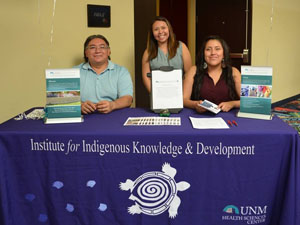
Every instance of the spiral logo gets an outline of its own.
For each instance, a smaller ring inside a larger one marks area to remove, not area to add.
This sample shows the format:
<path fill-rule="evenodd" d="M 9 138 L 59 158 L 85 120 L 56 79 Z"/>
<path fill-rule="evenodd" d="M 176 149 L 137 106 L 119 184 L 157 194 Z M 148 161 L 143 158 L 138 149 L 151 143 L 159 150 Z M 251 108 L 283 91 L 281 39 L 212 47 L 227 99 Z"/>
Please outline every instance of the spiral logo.
<path fill-rule="evenodd" d="M 177 171 L 168 163 L 164 163 L 162 167 L 162 172 L 157 171 L 147 172 L 141 175 L 134 181 L 130 179 L 127 179 L 126 182 L 121 182 L 119 185 L 120 189 L 124 191 L 130 191 L 131 193 L 129 199 L 136 202 L 128 208 L 128 213 L 133 215 L 142 213 L 153 216 L 160 214 L 167 210 L 168 210 L 170 218 L 175 218 L 177 215 L 178 206 L 179 208 L 181 201 L 177 195 L 177 191 L 183 191 L 189 188 L 190 184 L 184 181 L 177 183 L 175 182 L 174 177 Z"/>
<path fill-rule="evenodd" d="M 132 194 L 135 196 L 135 200 L 145 214 L 154 215 L 161 213 L 168 209 L 169 204 L 173 199 L 176 194 L 177 190 L 176 189 L 176 185 L 175 181 L 161 172 L 149 172 L 142 175 L 136 180 Z"/>

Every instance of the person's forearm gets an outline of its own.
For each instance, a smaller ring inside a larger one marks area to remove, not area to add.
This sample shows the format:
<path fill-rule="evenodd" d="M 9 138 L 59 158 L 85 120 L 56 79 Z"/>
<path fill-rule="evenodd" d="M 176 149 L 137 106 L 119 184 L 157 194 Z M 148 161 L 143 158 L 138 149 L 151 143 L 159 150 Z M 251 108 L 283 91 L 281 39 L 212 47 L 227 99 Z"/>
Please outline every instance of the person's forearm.
<path fill-rule="evenodd" d="M 184 107 L 188 108 L 195 109 L 197 104 L 198 104 L 198 101 L 188 100 L 184 100 Z"/>
<path fill-rule="evenodd" d="M 127 96 L 123 96 L 118 99 L 117 99 L 114 101 L 112 101 L 113 106 L 112 108 L 113 110 L 129 107 L 132 103 L 133 99 L 132 96 L 126 95 Z"/>
<path fill-rule="evenodd" d="M 148 92 L 149 94 L 151 91 L 151 78 L 147 77 L 143 79 L 143 81 L 144 85 Z"/>
<path fill-rule="evenodd" d="M 240 100 L 235 100 L 237 101 L 231 101 L 233 105 L 233 108 L 240 108 Z"/>

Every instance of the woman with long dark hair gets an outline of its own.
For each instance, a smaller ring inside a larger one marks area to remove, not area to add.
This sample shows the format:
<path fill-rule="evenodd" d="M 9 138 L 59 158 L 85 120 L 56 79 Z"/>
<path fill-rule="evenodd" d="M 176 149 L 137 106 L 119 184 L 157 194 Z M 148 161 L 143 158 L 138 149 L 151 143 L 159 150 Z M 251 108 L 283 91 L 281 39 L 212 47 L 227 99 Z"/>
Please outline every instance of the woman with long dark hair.
<path fill-rule="evenodd" d="M 191 108 L 201 113 L 207 111 L 199 105 L 205 99 L 217 104 L 220 109 L 226 112 L 234 108 L 240 108 L 240 102 L 241 75 L 238 69 L 230 65 L 229 47 L 223 39 L 218 36 L 210 36 L 205 39 L 198 55 L 196 65 L 191 68 L 185 76 L 184 85 L 184 107 Z"/>
<path fill-rule="evenodd" d="M 166 18 L 162 17 L 156 17 L 151 26 L 148 33 L 147 47 L 143 55 L 142 62 L 142 74 L 143 82 L 148 92 L 151 92 L 151 81 L 147 74 L 154 70 L 164 66 L 171 66 L 175 69 L 183 69 L 183 72 L 187 72 L 192 65 L 191 55 L 187 47 L 184 43 L 177 40 L 170 23 Z"/>

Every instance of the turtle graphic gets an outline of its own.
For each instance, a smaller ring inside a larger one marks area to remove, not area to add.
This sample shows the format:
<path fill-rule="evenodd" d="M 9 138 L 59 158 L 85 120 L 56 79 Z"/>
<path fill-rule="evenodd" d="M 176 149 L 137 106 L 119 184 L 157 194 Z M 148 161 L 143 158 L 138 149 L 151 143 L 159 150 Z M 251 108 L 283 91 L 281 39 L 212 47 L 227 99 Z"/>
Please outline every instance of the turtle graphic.
<path fill-rule="evenodd" d="M 158 215 L 168 210 L 170 218 L 175 218 L 177 214 L 177 211 L 180 205 L 181 201 L 177 194 L 178 191 L 183 191 L 187 190 L 190 186 L 189 182 L 182 181 L 177 183 L 174 179 L 177 172 L 175 168 L 171 167 L 169 163 L 164 163 L 162 166 L 162 172 L 156 171 L 147 172 L 141 175 L 134 181 L 127 179 L 125 183 L 121 182 L 119 185 L 120 189 L 126 191 L 130 190 L 131 194 L 129 199 L 134 201 L 136 203 L 128 208 L 128 213 L 133 215 L 142 213 L 153 216 Z"/>

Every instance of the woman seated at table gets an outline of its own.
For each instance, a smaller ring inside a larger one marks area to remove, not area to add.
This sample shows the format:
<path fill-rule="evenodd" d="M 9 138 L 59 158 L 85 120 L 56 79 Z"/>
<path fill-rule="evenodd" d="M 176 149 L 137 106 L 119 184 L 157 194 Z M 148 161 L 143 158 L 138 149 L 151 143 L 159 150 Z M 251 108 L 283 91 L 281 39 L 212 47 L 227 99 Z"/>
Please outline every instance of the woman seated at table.
<path fill-rule="evenodd" d="M 218 36 L 208 36 L 205 40 L 198 55 L 196 66 L 192 66 L 185 76 L 183 89 L 184 93 L 184 107 L 195 109 L 197 112 L 201 113 L 207 110 L 198 105 L 205 99 L 217 104 L 221 110 L 227 112 L 234 108 L 240 108 L 240 102 L 241 74 L 238 69 L 230 65 L 229 47 L 223 39 Z"/>

